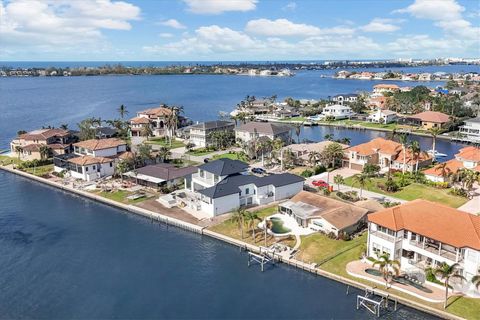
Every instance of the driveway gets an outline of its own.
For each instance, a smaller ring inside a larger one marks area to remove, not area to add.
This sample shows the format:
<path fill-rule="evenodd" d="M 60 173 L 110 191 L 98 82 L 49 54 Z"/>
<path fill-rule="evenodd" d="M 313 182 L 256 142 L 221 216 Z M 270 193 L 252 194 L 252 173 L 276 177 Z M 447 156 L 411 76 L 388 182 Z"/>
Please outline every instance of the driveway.
<path fill-rule="evenodd" d="M 474 214 L 480 214 L 480 185 L 475 183 L 473 193 L 474 194 L 473 198 L 466 203 L 457 209 L 467 212 Z"/>

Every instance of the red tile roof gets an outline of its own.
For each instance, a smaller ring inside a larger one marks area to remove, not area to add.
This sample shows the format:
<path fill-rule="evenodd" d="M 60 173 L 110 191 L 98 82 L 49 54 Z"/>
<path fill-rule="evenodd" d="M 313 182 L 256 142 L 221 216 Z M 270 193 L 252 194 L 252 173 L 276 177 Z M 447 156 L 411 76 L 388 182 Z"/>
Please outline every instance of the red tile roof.
<path fill-rule="evenodd" d="M 450 117 L 444 113 L 432 111 L 425 111 L 414 115 L 410 117 L 418 119 L 423 122 L 444 123 L 448 122 L 450 119 Z"/>
<path fill-rule="evenodd" d="M 421 199 L 419 199 L 397 206 L 385 209 L 368 215 L 368 221 L 382 226 L 395 231 L 403 230 L 407 230 L 458 248 L 468 247 L 476 250 L 480 250 L 480 216 L 473 215 L 447 206 Z"/>
<path fill-rule="evenodd" d="M 480 162 L 480 148 L 472 146 L 468 146 L 459 150 L 459 153 L 455 155 L 458 159 L 460 159 L 475 162 Z"/>
<path fill-rule="evenodd" d="M 375 138 L 369 142 L 357 145 L 349 148 L 348 151 L 354 151 L 361 155 L 370 155 L 374 154 L 378 152 L 386 154 L 394 155 L 399 153 L 402 149 L 402 145 L 394 141 L 381 138 Z"/>
<path fill-rule="evenodd" d="M 126 142 L 120 139 L 116 138 L 109 138 L 107 139 L 94 139 L 82 141 L 74 144 L 74 146 L 83 148 L 91 150 L 100 150 L 104 149 L 113 148 L 122 145 L 126 145 Z"/>
<path fill-rule="evenodd" d="M 70 134 L 69 131 L 61 129 L 53 128 L 55 129 L 42 129 L 36 130 L 23 134 L 19 136 L 20 139 L 29 140 L 45 140 L 52 137 L 57 136 L 64 137 L 62 136 L 67 136 Z"/>
<path fill-rule="evenodd" d="M 149 124 L 149 122 L 150 122 L 148 118 L 144 117 L 135 117 L 131 119 L 130 118 L 130 123 L 135 124 Z"/>
<path fill-rule="evenodd" d="M 115 160 L 108 158 L 103 157 L 83 156 L 79 156 L 81 157 L 77 157 L 69 159 L 68 162 L 83 166 L 101 163 L 107 163 L 112 162 Z"/>

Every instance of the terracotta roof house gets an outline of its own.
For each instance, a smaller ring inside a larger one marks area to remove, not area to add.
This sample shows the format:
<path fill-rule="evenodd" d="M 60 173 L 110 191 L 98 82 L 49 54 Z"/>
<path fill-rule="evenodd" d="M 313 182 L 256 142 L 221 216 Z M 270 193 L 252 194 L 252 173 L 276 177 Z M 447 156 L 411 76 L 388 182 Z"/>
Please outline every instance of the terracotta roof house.
<path fill-rule="evenodd" d="M 440 112 L 430 111 L 426 111 L 410 116 L 404 117 L 404 122 L 414 125 L 421 126 L 422 128 L 427 130 L 433 128 L 443 128 L 450 120 L 450 116 Z"/>
<path fill-rule="evenodd" d="M 79 142 L 73 144 L 74 148 L 74 153 L 81 155 L 104 156 L 104 157 L 111 156 L 116 156 L 120 153 L 126 151 L 127 143 L 121 139 L 115 138 L 109 138 L 105 139 L 92 139 Z"/>
<path fill-rule="evenodd" d="M 40 152 L 41 145 L 47 145 L 49 149 L 49 155 L 58 155 L 68 153 L 71 151 L 71 144 L 75 139 L 70 131 L 56 128 L 51 128 L 49 129 L 42 129 L 31 131 L 27 133 L 19 135 L 19 136 L 11 141 L 10 148 L 12 154 L 18 154 L 21 160 L 32 160 L 36 159 L 39 160 L 43 157 Z"/>
<path fill-rule="evenodd" d="M 421 199 L 418 199 L 401 205 L 385 209 L 368 215 L 368 256 L 375 257 L 384 253 L 388 253 L 391 259 L 399 260 L 401 264 L 401 269 L 408 273 L 423 273 L 426 268 L 439 266 L 444 263 L 451 265 L 458 262 L 462 274 L 468 281 L 476 274 L 480 266 L 480 216 L 473 215 L 447 206 Z"/>
<path fill-rule="evenodd" d="M 375 93 L 394 92 L 398 92 L 400 89 L 398 85 L 392 84 L 378 84 L 373 87 L 373 92 Z"/>
<path fill-rule="evenodd" d="M 431 168 L 424 170 L 425 177 L 430 180 L 436 182 L 444 182 L 448 181 L 449 176 L 456 173 L 460 170 L 465 169 L 469 169 L 475 171 L 480 172 L 480 148 L 473 146 L 469 146 L 459 150 L 459 153 L 455 155 L 455 158 L 445 162 L 446 163 L 441 163 Z"/>
<path fill-rule="evenodd" d="M 161 137 L 166 134 L 166 130 L 165 130 L 167 118 L 169 116 L 172 114 L 172 110 L 164 106 L 158 106 L 160 107 L 145 109 L 147 110 L 138 111 L 136 117 L 130 119 L 130 133 L 132 137 L 138 137 L 142 136 L 143 130 L 145 126 L 149 125 L 152 131 L 154 137 Z M 179 123 L 179 127 L 182 127 L 186 125 L 187 121 L 185 117 L 178 115 Z"/>
<path fill-rule="evenodd" d="M 327 234 L 331 232 L 338 236 L 340 232 L 351 234 L 360 229 L 365 221 L 368 210 L 363 208 L 352 205 L 347 203 L 306 191 L 301 191 L 291 199 L 285 202 L 279 204 L 279 212 L 294 217 L 297 222 L 300 226 L 310 228 L 314 230 L 323 232 Z"/>
<path fill-rule="evenodd" d="M 309 156 L 311 152 L 316 152 L 321 153 L 328 146 L 338 142 L 324 140 L 324 141 L 309 143 L 292 144 L 281 148 L 284 150 L 288 150 L 292 152 L 294 156 L 294 161 L 296 165 L 307 165 L 309 161 Z M 349 146 L 345 144 L 338 144 L 345 150 L 349 148 Z"/>
<path fill-rule="evenodd" d="M 235 128 L 235 135 L 237 141 L 248 142 L 259 138 L 260 137 L 267 137 L 271 139 L 271 140 L 280 139 L 287 144 L 291 142 L 291 133 L 292 129 L 290 126 L 282 124 L 277 124 L 269 122 L 249 122 Z"/>
<path fill-rule="evenodd" d="M 382 171 L 388 171 L 389 169 L 402 170 L 404 163 L 404 152 L 401 144 L 394 141 L 381 138 L 376 138 L 368 142 L 351 147 L 346 150 L 346 157 L 343 164 L 346 167 L 361 171 L 366 164 L 372 164 L 379 165 Z M 432 158 L 426 152 L 422 152 L 418 155 L 414 155 L 408 148 L 405 151 L 405 170 L 411 172 L 415 170 L 418 158 L 418 168 L 422 168 L 431 164 Z"/>

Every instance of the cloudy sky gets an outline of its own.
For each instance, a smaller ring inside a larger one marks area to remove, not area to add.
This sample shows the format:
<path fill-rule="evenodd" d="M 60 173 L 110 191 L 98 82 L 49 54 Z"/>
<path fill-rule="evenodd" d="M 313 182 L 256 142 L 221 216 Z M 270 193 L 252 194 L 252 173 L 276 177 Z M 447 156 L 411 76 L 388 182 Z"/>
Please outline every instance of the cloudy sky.
<path fill-rule="evenodd" d="M 480 0 L 397 0 L 393 1 L 333 0 L 169 0 L 0 0 L 0 60 L 171 60 L 274 60 L 392 58 L 480 57 Z"/>

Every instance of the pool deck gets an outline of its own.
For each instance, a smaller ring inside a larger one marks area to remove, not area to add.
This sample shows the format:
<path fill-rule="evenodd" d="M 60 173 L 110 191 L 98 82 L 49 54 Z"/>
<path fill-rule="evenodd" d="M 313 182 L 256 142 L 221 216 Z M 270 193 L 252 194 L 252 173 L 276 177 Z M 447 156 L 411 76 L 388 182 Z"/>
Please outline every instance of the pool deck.
<path fill-rule="evenodd" d="M 416 297 L 423 300 L 434 303 L 440 303 L 444 301 L 445 297 L 445 292 L 444 290 L 428 284 L 422 285 L 433 292 L 427 293 L 420 290 L 412 286 L 395 282 L 390 286 L 394 289 L 398 290 Z M 347 273 L 355 277 L 374 282 L 385 286 L 385 280 L 381 277 L 372 275 L 364 271 L 367 269 L 373 268 L 371 264 L 367 263 L 357 260 L 358 261 L 353 261 L 347 264 Z M 457 294 L 451 294 L 451 290 L 448 296 L 453 296 Z"/>

